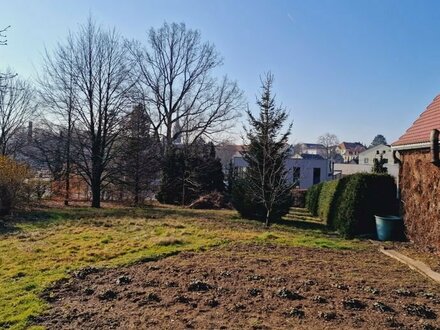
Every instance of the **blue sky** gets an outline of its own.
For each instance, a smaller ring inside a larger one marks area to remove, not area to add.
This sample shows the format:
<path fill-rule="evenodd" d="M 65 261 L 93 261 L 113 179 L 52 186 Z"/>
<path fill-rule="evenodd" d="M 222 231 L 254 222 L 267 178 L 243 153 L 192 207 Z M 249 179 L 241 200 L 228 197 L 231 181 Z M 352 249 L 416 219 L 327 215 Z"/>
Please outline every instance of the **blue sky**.
<path fill-rule="evenodd" d="M 104 27 L 115 27 L 124 37 L 145 40 L 149 27 L 159 27 L 164 22 L 185 22 L 187 27 L 201 30 L 203 39 L 214 43 L 224 59 L 224 66 L 217 72 L 238 81 L 251 107 L 255 109 L 255 99 L 259 89 L 259 76 L 270 69 L 274 73 L 276 98 L 287 108 L 294 123 L 291 142 L 315 142 L 318 136 L 326 132 L 334 133 L 343 141 L 359 141 L 369 144 L 376 134 L 382 133 L 391 143 L 401 135 L 440 91 L 440 1 L 374 0 L 310 0 L 306 1 L 212 0 L 178 0 L 110 1 L 0 0 L 0 26 L 11 25 L 8 35 L 8 46 L 0 48 L 0 68 L 10 66 L 22 76 L 32 78 L 38 69 L 44 47 L 50 49 L 59 41 L 63 41 L 69 30 L 76 30 L 79 24 L 84 23 L 90 14 Z"/>

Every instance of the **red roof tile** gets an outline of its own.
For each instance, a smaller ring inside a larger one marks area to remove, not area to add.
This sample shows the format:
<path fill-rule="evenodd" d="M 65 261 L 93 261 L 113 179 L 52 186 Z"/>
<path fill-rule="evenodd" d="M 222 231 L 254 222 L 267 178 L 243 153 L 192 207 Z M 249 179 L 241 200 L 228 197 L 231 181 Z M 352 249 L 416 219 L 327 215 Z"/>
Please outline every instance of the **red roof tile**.
<path fill-rule="evenodd" d="M 433 129 L 440 129 L 440 95 L 437 95 L 432 102 L 413 124 L 399 139 L 392 144 L 392 146 L 410 145 L 411 144 L 425 143 L 430 141 L 430 134 Z"/>

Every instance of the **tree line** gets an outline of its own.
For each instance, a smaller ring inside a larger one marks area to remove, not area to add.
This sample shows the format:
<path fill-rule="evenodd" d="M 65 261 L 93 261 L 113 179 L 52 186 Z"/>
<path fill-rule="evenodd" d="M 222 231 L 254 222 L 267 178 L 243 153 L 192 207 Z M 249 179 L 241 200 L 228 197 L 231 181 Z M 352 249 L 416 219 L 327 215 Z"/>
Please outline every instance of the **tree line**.
<path fill-rule="evenodd" d="M 185 24 L 165 23 L 159 28 L 151 28 L 144 42 L 125 39 L 114 29 L 105 29 L 90 19 L 76 31 L 71 32 L 52 49 L 46 49 L 43 56 L 43 63 L 34 85 L 24 81 L 10 70 L 0 76 L 0 154 L 15 157 L 19 155 L 36 162 L 46 164 L 54 179 L 64 182 L 65 204 L 69 201 L 70 182 L 72 175 L 79 175 L 90 187 L 92 207 L 99 207 L 103 191 L 114 186 L 121 186 L 131 193 L 136 204 L 158 179 L 161 166 L 176 147 L 189 156 L 201 144 L 215 139 L 216 135 L 231 127 L 245 105 L 242 92 L 235 81 L 228 78 L 215 76 L 214 71 L 222 65 L 222 58 L 213 44 L 203 41 L 199 31 L 187 28 Z M 25 134 L 32 134 L 32 142 L 30 146 Z M 26 131 L 27 123 L 32 120 L 35 124 Z"/>
<path fill-rule="evenodd" d="M 2 76 L 6 84 L 1 86 L 0 103 L 0 150 L 3 156 L 22 157 L 29 161 L 45 165 L 54 180 L 64 183 L 64 202 L 69 205 L 71 176 L 80 176 L 91 190 L 91 207 L 100 207 L 103 192 L 117 187 L 130 194 L 135 204 L 141 202 L 154 184 L 160 188 L 156 196 L 161 203 L 189 204 L 201 195 L 216 191 L 223 194 L 243 217 L 263 220 L 267 226 L 288 212 L 291 202 L 289 175 L 285 163 L 290 154 L 288 140 L 292 124 L 283 132 L 288 115 L 286 109 L 277 106 L 273 94 L 273 74 L 267 73 L 262 80 L 261 96 L 257 101 L 259 114 L 255 115 L 248 109 L 245 145 L 241 153 L 247 164 L 246 171 L 238 176 L 231 165 L 226 188 L 222 165 L 216 156 L 213 142 L 218 135 L 234 125 L 235 121 L 246 108 L 242 92 L 236 83 L 226 76 L 219 78 L 214 75 L 215 69 L 222 65 L 222 59 L 213 44 L 202 41 L 199 31 L 188 29 L 184 24 L 168 23 L 157 29 L 151 28 L 145 43 L 125 39 L 115 30 L 106 30 L 90 19 L 78 31 L 69 33 L 66 39 L 51 50 L 46 50 L 35 86 L 21 80 L 11 70 Z M 25 123 L 32 119 L 38 124 L 25 129 Z"/>

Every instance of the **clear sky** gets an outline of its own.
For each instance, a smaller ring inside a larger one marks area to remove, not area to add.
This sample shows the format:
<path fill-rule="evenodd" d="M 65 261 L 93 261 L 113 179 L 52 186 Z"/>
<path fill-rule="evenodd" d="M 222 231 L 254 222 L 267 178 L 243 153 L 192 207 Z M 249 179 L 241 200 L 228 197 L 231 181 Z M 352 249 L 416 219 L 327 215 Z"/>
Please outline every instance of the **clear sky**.
<path fill-rule="evenodd" d="M 335 133 L 341 141 L 359 141 L 369 144 L 377 133 L 381 133 L 391 142 L 397 139 L 411 124 L 440 91 L 440 1 L 396 0 L 311 0 L 304 1 L 246 0 L 129 0 L 121 1 L 63 0 L 0 0 L 0 26 L 12 25 L 8 34 L 8 46 L 0 48 L 0 68 L 10 66 L 22 76 L 32 78 L 38 69 L 44 47 L 50 49 L 59 41 L 63 41 L 69 30 L 76 30 L 91 14 L 103 27 L 115 27 L 124 37 L 145 40 L 149 27 L 159 27 L 164 22 L 185 22 L 187 27 L 200 30 L 203 39 L 214 43 L 224 59 L 224 65 L 219 72 L 237 81 L 244 92 L 251 107 L 255 109 L 255 98 L 259 89 L 259 76 L 270 69 L 274 73 L 276 98 L 288 109 L 294 124 L 291 142 L 316 142 L 318 136 L 326 132 Z"/>

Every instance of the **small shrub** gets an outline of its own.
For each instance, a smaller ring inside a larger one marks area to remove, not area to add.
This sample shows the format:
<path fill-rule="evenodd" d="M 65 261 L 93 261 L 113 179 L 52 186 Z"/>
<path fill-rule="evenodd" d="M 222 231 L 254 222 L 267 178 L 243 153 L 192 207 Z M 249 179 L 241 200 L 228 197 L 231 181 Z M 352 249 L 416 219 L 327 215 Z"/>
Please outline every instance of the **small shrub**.
<path fill-rule="evenodd" d="M 396 198 L 396 185 L 392 176 L 385 174 L 376 174 L 360 173 L 345 177 L 340 179 L 334 195 L 329 217 L 329 224 L 343 236 L 349 238 L 358 235 L 375 233 L 376 229 L 374 215 L 385 215 L 396 214 L 398 210 L 398 204 Z"/>
<path fill-rule="evenodd" d="M 189 208 L 196 209 L 221 209 L 230 208 L 230 204 L 226 203 L 224 195 L 221 193 L 216 191 L 202 196 L 197 199 L 192 203 L 189 206 Z"/>
<path fill-rule="evenodd" d="M 307 208 L 310 212 L 312 215 L 317 216 L 318 214 L 318 207 L 320 195 L 323 186 L 323 182 L 312 186 L 307 190 L 305 203 Z"/>
<path fill-rule="evenodd" d="M 0 215 L 9 214 L 11 209 L 23 198 L 26 183 L 25 182 L 30 173 L 28 167 L 17 162 L 5 156 L 0 156 Z"/>
<path fill-rule="evenodd" d="M 235 182 L 232 190 L 231 201 L 234 207 L 240 214 L 244 218 L 264 221 L 266 217 L 266 210 L 263 204 L 255 198 L 246 186 L 249 183 L 244 179 L 237 179 Z M 283 216 L 289 212 L 292 202 L 291 194 L 287 193 L 283 198 L 278 198 L 273 206 L 273 209 L 270 216 L 270 220 L 273 221 L 279 220 Z"/>

